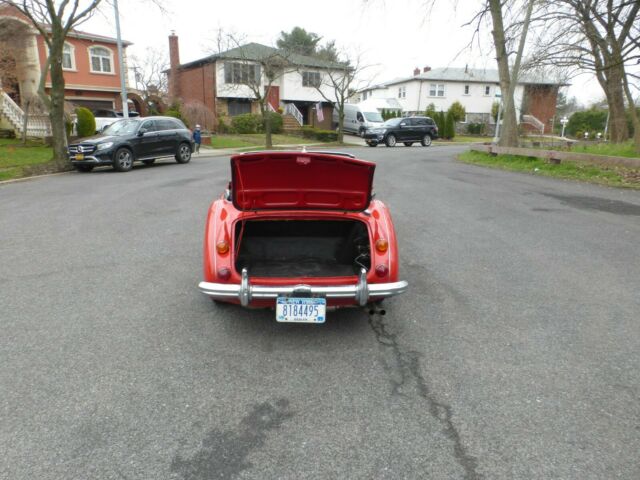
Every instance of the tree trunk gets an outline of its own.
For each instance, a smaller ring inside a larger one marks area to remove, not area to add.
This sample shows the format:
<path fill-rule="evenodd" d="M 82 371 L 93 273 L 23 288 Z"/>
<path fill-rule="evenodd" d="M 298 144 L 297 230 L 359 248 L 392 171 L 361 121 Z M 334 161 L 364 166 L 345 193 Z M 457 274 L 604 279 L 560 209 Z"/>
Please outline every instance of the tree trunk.
<path fill-rule="evenodd" d="M 623 79 L 619 67 L 610 67 L 608 74 L 606 76 L 606 84 L 602 85 L 605 92 L 609 109 L 609 126 L 610 138 L 612 142 L 617 143 L 624 142 L 629 138 L 629 134 L 625 110 L 624 98 Z"/>
<path fill-rule="evenodd" d="M 65 119 L 64 104 L 65 98 L 64 93 L 65 83 L 62 66 L 62 53 L 64 42 L 64 37 L 62 32 L 57 32 L 54 24 L 52 35 L 50 56 L 51 60 L 50 67 L 51 82 L 52 86 L 50 91 L 49 114 L 52 132 L 53 150 L 54 160 L 58 166 L 63 168 L 69 166 L 69 161 L 67 153 L 67 141 L 65 125 Z"/>
<path fill-rule="evenodd" d="M 344 102 L 343 102 L 338 105 L 338 126 L 337 139 L 338 143 L 342 144 L 343 143 L 344 133 L 343 129 L 344 123 Z"/>
<path fill-rule="evenodd" d="M 500 132 L 499 146 L 518 147 L 518 137 L 517 122 L 513 95 L 508 95 L 511 91 L 511 80 L 508 61 L 508 54 L 506 50 L 505 37 L 503 21 L 501 0 L 489 0 L 489 4 L 493 27 L 492 34 L 496 51 L 496 58 L 498 65 L 498 70 L 501 90 L 503 97 L 504 106 L 503 119 L 503 126 Z"/>
<path fill-rule="evenodd" d="M 270 112 L 266 104 L 268 101 L 268 99 L 265 99 L 265 103 L 261 103 L 261 112 L 264 123 L 265 133 L 265 148 L 269 149 L 273 147 L 272 140 L 272 136 L 271 117 Z"/>
<path fill-rule="evenodd" d="M 625 75 L 624 79 L 624 87 L 625 93 L 630 110 L 631 117 L 634 130 L 634 134 L 633 138 L 635 151 L 640 154 L 640 119 L 633 96 L 632 96 L 627 77 Z"/>

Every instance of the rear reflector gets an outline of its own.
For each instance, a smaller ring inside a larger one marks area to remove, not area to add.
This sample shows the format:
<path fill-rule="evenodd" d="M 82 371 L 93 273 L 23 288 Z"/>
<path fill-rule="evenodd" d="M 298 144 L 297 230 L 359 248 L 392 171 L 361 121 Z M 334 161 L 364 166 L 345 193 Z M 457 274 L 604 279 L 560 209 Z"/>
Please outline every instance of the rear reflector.
<path fill-rule="evenodd" d="M 385 277 L 388 273 L 388 269 L 386 265 L 384 265 L 380 264 L 382 265 L 377 265 L 375 269 L 375 272 L 378 277 Z"/>
<path fill-rule="evenodd" d="M 222 255 L 226 254 L 229 250 L 229 245 L 226 241 L 222 241 L 217 243 L 216 248 L 218 254 Z"/>

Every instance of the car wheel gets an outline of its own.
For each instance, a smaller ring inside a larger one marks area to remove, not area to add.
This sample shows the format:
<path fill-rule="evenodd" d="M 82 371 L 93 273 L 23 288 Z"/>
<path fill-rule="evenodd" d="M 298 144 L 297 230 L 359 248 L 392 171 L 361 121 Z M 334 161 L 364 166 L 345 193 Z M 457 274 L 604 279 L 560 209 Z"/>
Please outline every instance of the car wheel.
<path fill-rule="evenodd" d="M 90 172 L 93 170 L 94 166 L 92 165 L 74 165 L 74 167 L 77 171 L 82 172 Z"/>
<path fill-rule="evenodd" d="M 423 146 L 427 147 L 431 145 L 432 141 L 432 139 L 430 135 L 429 134 L 425 134 L 421 141 L 422 146 Z"/>
<path fill-rule="evenodd" d="M 152 165 L 155 161 L 155 159 L 149 159 L 147 160 L 143 160 L 142 163 L 146 165 Z"/>
<path fill-rule="evenodd" d="M 407 147 L 411 147 L 413 144 L 413 142 L 404 142 L 404 145 Z"/>
<path fill-rule="evenodd" d="M 119 172 L 125 172 L 131 170 L 133 163 L 134 159 L 133 154 L 129 149 L 125 148 L 119 148 L 116 152 L 114 157 L 113 166 L 114 169 Z"/>
<path fill-rule="evenodd" d="M 385 142 L 386 146 L 389 147 L 393 147 L 395 146 L 397 141 L 395 135 L 391 134 L 389 134 L 386 139 Z"/>
<path fill-rule="evenodd" d="M 191 151 L 191 147 L 186 143 L 181 143 L 178 148 L 178 151 L 175 157 L 177 162 L 183 164 L 190 162 L 192 152 Z"/>
<path fill-rule="evenodd" d="M 367 142 L 367 145 L 370 147 L 377 147 L 378 143 L 376 142 Z"/>

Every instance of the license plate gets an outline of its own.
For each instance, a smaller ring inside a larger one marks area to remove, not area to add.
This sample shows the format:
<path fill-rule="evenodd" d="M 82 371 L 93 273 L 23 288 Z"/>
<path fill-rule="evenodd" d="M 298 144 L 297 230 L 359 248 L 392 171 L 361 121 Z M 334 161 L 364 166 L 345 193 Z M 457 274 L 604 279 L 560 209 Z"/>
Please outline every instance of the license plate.
<path fill-rule="evenodd" d="M 84 154 L 78 153 L 77 153 L 75 157 L 75 160 L 83 160 L 84 158 Z"/>
<path fill-rule="evenodd" d="M 276 319 L 278 322 L 293 323 L 324 323 L 326 318 L 326 299 L 322 298 L 306 298 L 284 297 L 278 297 L 276 305 Z"/>

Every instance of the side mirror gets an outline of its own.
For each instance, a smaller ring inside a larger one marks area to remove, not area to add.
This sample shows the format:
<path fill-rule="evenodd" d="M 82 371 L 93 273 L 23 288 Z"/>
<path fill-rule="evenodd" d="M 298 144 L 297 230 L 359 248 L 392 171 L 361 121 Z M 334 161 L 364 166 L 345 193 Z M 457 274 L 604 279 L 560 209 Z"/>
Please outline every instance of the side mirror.
<path fill-rule="evenodd" d="M 147 132 L 147 129 L 145 128 L 140 128 L 137 133 L 137 136 L 141 137 L 142 136 Z"/>

